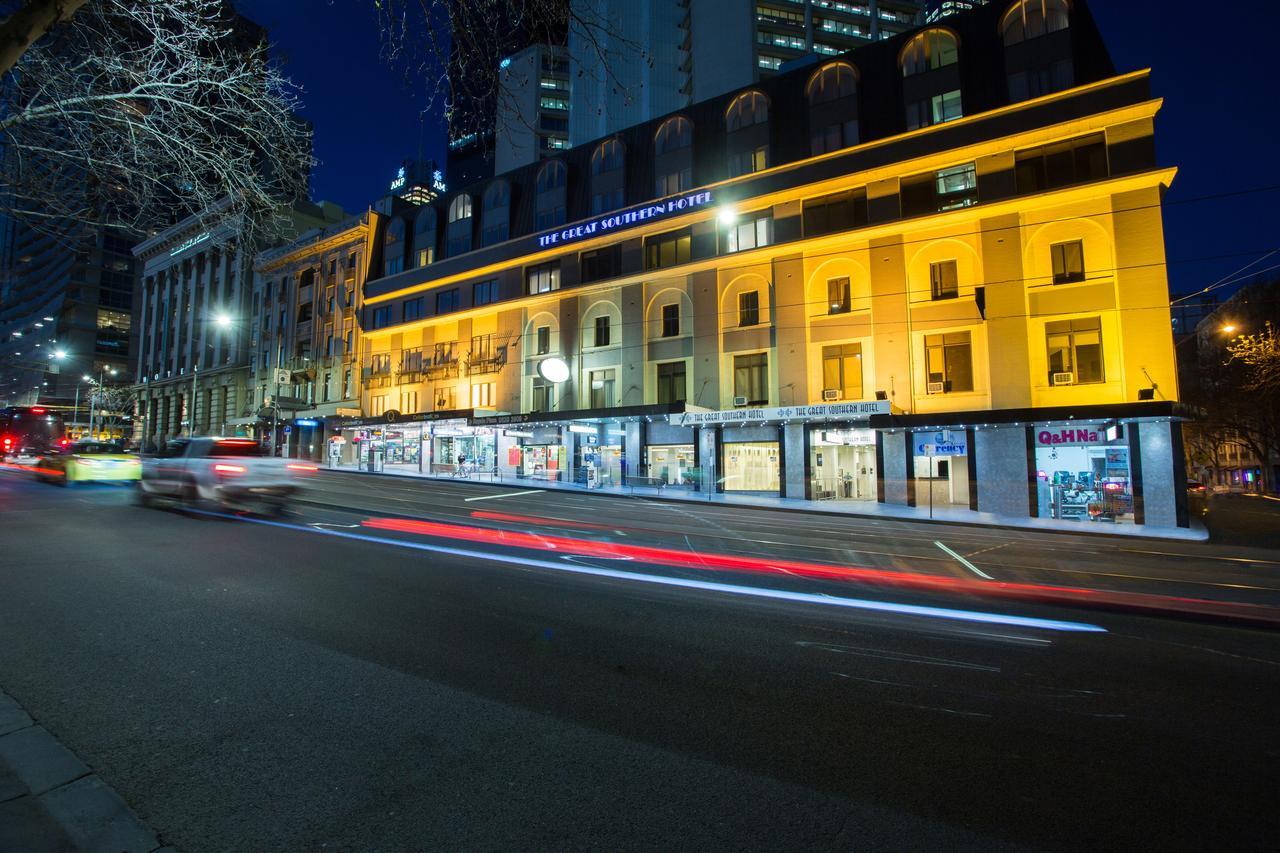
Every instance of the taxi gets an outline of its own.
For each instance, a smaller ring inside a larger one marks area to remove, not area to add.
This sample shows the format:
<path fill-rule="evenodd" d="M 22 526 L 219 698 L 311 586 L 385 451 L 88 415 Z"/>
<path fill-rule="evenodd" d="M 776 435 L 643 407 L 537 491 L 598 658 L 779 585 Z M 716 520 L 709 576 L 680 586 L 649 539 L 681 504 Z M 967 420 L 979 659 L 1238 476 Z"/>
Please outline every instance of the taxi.
<path fill-rule="evenodd" d="M 32 470 L 37 479 L 47 482 L 55 482 L 70 487 L 78 483 L 93 482 L 137 482 L 141 476 L 141 465 L 138 456 L 123 451 L 116 445 L 102 442 L 82 441 L 54 453 L 47 453 L 41 456 Z"/>

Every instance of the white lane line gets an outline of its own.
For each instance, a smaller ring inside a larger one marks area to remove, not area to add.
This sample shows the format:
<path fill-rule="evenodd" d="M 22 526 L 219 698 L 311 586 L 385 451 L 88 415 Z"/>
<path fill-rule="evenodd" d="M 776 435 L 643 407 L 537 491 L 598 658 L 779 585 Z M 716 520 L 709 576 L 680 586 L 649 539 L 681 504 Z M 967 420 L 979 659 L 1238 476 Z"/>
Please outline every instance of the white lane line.
<path fill-rule="evenodd" d="M 989 580 L 994 580 L 994 578 L 979 569 L 967 559 L 950 548 L 940 541 L 936 540 L 933 543 L 939 548 L 959 562 L 968 569 L 980 577 Z"/>
<path fill-rule="evenodd" d="M 465 498 L 463 502 L 471 502 L 484 500 L 497 499 L 516 496 L 540 493 L 543 490 L 527 490 L 522 491 L 492 495 L 488 495 Z"/>
<path fill-rule="evenodd" d="M 333 529 L 308 527 L 283 522 L 195 510 L 199 514 L 303 532 L 486 561 L 510 564 L 523 568 L 536 567 L 570 573 L 657 585 L 859 610 L 1070 632 L 1108 633 L 1107 629 L 1095 624 L 1000 613 L 851 598 L 770 588 L 755 587 L 602 568 L 576 563 L 556 562 L 510 554 L 493 553 L 382 537 Z"/>

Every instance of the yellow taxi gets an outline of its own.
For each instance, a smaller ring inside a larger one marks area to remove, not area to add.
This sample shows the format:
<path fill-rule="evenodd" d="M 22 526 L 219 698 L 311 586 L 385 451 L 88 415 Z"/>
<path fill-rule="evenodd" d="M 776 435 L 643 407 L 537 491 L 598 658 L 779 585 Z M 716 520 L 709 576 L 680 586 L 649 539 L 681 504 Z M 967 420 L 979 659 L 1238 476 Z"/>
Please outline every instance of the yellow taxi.
<path fill-rule="evenodd" d="M 86 482 L 131 482 L 141 480 L 141 464 L 137 455 L 125 452 L 114 444 L 92 441 L 82 441 L 56 452 L 46 453 L 40 457 L 33 469 L 35 476 L 42 481 L 59 483 L 67 487 Z"/>

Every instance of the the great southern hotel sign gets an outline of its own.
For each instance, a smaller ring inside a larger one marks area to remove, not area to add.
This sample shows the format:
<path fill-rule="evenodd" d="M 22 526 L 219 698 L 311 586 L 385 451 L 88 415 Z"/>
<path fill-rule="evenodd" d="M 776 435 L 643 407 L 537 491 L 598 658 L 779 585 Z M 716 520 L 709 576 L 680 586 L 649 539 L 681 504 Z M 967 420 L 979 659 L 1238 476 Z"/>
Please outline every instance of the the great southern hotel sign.
<path fill-rule="evenodd" d="M 607 232 L 623 230 L 650 220 L 662 219 L 707 207 L 712 204 L 713 198 L 711 191 L 701 191 L 613 213 L 543 234 L 537 237 L 540 248 L 565 244 L 593 237 Z"/>
<path fill-rule="evenodd" d="M 694 411 L 668 415 L 668 422 L 677 426 L 695 426 L 707 424 L 736 424 L 794 420 L 811 421 L 846 420 L 868 419 L 871 415 L 890 414 L 890 403 L 886 401 L 865 401 L 788 407 L 748 408 L 718 411 Z"/>

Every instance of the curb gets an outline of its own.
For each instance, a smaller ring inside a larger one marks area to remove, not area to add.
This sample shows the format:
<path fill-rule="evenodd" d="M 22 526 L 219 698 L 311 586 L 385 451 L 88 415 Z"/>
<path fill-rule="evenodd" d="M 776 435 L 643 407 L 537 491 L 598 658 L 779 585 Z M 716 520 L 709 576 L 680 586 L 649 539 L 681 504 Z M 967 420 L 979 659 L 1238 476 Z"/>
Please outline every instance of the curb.
<path fill-rule="evenodd" d="M 1202 544 L 1211 542 L 1208 536 L 1196 539 L 1161 536 L 1157 534 L 1120 534 L 1103 531 L 1070 530 L 987 523 L 976 521 L 903 517 L 843 511 L 835 512 L 817 507 L 813 508 L 789 506 L 764 506 L 748 503 L 708 501 L 704 502 L 658 495 L 629 495 L 595 491 L 539 486 L 535 483 L 520 483 L 518 487 L 546 492 L 580 494 L 595 497 L 611 497 L 617 499 L 651 501 L 674 504 L 792 513 L 827 517 L 964 527 L 977 529 L 1019 531 L 1054 535 L 1099 537 L 1110 541 L 1167 542 Z M 359 475 L 386 478 L 402 481 L 442 482 L 474 487 L 499 485 L 494 483 L 460 479 L 438 480 L 434 478 L 321 467 L 320 471 L 340 475 Z M 324 506 L 338 506 L 325 502 L 302 499 L 298 502 Z"/>
<path fill-rule="evenodd" d="M 33 853 L 60 851 L 111 851 L 115 853 L 156 853 L 173 849 L 162 846 L 155 834 L 131 811 L 121 797 L 45 729 L 36 723 L 14 699 L 0 690 L 0 850 L 21 850 Z"/>

